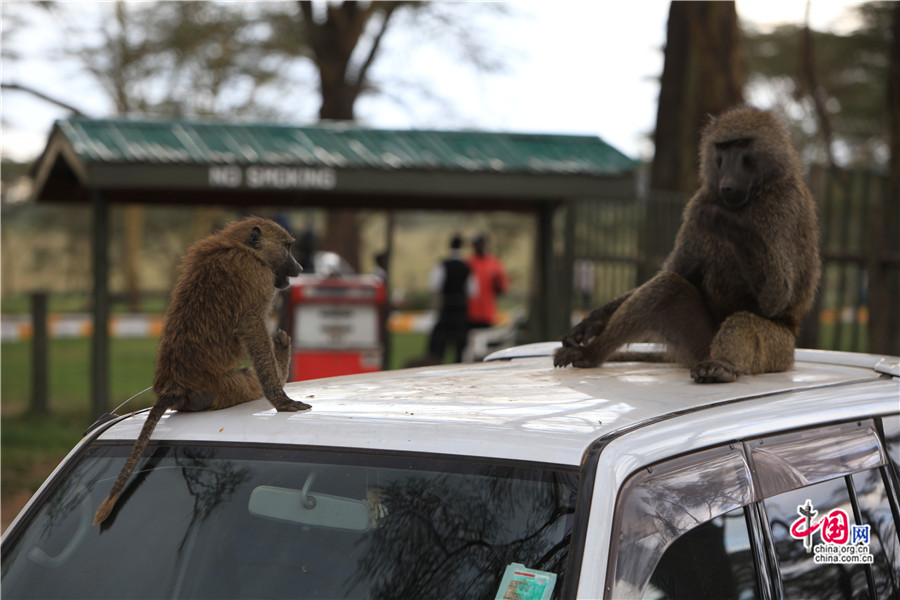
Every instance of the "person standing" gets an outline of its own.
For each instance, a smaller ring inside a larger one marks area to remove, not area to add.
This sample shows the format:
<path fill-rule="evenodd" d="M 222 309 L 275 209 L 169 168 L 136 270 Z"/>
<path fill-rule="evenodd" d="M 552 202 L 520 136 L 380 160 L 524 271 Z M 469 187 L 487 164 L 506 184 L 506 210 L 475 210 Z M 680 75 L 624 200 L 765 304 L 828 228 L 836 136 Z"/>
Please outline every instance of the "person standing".
<path fill-rule="evenodd" d="M 449 256 L 436 265 L 430 275 L 429 282 L 430 288 L 436 299 L 438 313 L 437 320 L 431 334 L 428 351 L 429 356 L 438 363 L 442 362 L 447 344 L 455 347 L 455 362 L 462 362 L 463 353 L 467 342 L 468 330 L 468 299 L 476 291 L 470 268 L 462 258 L 462 238 L 459 234 L 452 236 Z"/>
<path fill-rule="evenodd" d="M 470 328 L 493 327 L 497 321 L 497 311 L 496 300 L 497 296 L 507 292 L 509 285 L 508 276 L 500 260 L 486 251 L 487 237 L 483 234 L 479 234 L 473 241 L 474 252 L 467 261 L 476 284 L 477 292 L 468 299 L 468 316 Z"/>

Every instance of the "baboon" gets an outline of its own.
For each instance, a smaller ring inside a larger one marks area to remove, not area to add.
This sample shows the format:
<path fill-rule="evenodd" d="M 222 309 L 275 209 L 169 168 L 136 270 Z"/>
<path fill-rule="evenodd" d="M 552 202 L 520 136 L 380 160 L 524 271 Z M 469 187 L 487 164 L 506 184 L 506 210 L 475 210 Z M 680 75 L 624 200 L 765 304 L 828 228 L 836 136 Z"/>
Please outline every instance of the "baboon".
<path fill-rule="evenodd" d="M 294 240 L 287 231 L 272 221 L 257 217 L 251 217 L 229 224 L 220 231 L 198 241 L 187 249 L 164 320 L 152 387 L 157 397 L 129 457 L 106 499 L 96 511 L 94 525 L 107 519 L 133 470 L 147 445 L 152 432 L 167 409 L 194 411 L 221 409 L 265 396 L 278 411 L 297 411 L 311 408 L 308 404 L 290 399 L 282 389 L 287 378 L 290 354 L 290 337 L 280 329 L 270 338 L 267 323 L 277 291 L 289 285 L 288 278 L 299 274 L 302 269 L 290 252 Z M 252 367 L 238 367 L 239 361 L 249 356 Z"/>
<path fill-rule="evenodd" d="M 610 359 L 623 344 L 651 339 L 667 343 L 667 357 L 690 366 L 694 382 L 733 382 L 739 375 L 788 370 L 793 363 L 793 349 L 802 318 L 813 304 L 820 273 L 818 218 L 816 204 L 804 181 L 799 158 L 783 125 L 773 113 L 752 108 L 735 108 L 710 121 L 704 129 L 700 147 L 700 188 L 686 205 L 674 247 L 659 272 L 646 283 L 593 311 L 566 336 L 554 357 L 554 366 L 594 367 Z"/>

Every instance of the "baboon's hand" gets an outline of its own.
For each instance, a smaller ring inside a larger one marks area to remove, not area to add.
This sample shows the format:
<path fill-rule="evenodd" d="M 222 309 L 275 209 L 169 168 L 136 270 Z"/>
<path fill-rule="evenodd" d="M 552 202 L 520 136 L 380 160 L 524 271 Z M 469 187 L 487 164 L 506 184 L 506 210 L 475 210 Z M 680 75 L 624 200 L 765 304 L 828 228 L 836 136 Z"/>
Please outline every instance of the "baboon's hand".
<path fill-rule="evenodd" d="M 273 333 L 272 338 L 273 344 L 276 352 L 283 350 L 290 349 L 291 345 L 291 338 L 285 331 L 278 329 Z"/>
<path fill-rule="evenodd" d="M 714 360 L 708 360 L 699 363 L 692 368 L 691 373 L 692 380 L 698 383 L 729 383 L 735 381 L 739 375 L 738 371 L 731 365 L 722 361 Z"/>
<path fill-rule="evenodd" d="M 554 367 L 564 367 L 570 364 L 576 367 L 583 368 L 588 368 L 597 366 L 597 361 L 590 357 L 585 348 L 581 346 L 564 347 L 558 348 L 554 354 Z"/>
<path fill-rule="evenodd" d="M 600 310 L 596 310 L 586 317 L 567 334 L 560 338 L 564 347 L 577 347 L 590 345 L 596 337 L 602 333 L 605 328 L 607 321 L 607 317 Z"/>

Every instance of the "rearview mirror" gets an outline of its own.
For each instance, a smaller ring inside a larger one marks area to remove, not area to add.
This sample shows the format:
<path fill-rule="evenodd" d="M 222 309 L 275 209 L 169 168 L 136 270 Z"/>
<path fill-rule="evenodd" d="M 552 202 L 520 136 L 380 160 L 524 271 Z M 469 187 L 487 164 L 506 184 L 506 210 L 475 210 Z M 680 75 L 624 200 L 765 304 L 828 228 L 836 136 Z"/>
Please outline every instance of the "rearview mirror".
<path fill-rule="evenodd" d="M 255 488 L 251 494 L 248 508 L 250 513 L 255 516 L 300 524 L 315 527 L 361 532 L 368 531 L 371 519 L 370 508 L 366 501 L 298 490 L 268 486 L 260 486 Z"/>

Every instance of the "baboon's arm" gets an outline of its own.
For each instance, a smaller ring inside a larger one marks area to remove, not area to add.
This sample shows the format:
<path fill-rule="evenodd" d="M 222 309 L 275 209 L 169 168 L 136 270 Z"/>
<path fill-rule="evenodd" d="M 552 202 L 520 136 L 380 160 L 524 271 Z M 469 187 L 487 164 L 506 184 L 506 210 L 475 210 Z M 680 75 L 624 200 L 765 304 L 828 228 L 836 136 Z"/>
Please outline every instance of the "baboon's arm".
<path fill-rule="evenodd" d="M 272 341 L 263 318 L 257 316 L 244 318 L 239 324 L 236 330 L 236 334 L 250 359 L 259 382 L 265 396 L 277 410 L 298 410 L 293 406 L 297 404 L 287 396 L 282 387 L 281 379 L 276 362 Z"/>

